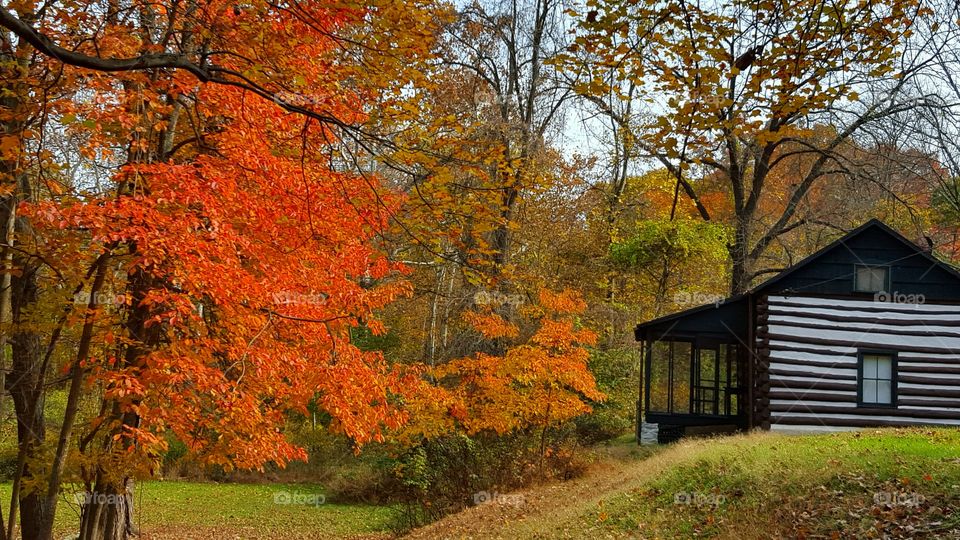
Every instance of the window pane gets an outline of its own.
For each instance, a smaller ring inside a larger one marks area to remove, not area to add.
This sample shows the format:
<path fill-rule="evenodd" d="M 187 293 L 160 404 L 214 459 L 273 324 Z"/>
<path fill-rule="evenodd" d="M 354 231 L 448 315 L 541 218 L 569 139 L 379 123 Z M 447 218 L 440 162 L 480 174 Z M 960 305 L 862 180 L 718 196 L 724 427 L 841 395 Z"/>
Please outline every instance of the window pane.
<path fill-rule="evenodd" d="M 700 381 L 702 386 L 713 386 L 715 380 L 716 359 L 716 351 L 712 349 L 699 349 L 700 365 Z"/>
<path fill-rule="evenodd" d="M 877 392 L 876 403 L 883 404 L 892 404 L 892 398 L 891 381 L 877 381 Z"/>
<path fill-rule="evenodd" d="M 892 359 L 889 357 L 877 356 L 875 362 L 878 379 L 884 379 L 889 381 L 892 377 Z"/>
<path fill-rule="evenodd" d="M 727 345 L 727 354 L 730 359 L 730 386 L 735 387 L 737 386 L 738 365 L 738 350 L 736 345 Z"/>
<path fill-rule="evenodd" d="M 868 379 L 862 382 L 863 388 L 863 396 L 862 401 L 866 403 L 877 403 L 877 381 Z"/>
<path fill-rule="evenodd" d="M 690 374 L 691 366 L 692 344 L 688 342 L 673 342 L 674 351 L 673 392 L 673 407 L 672 412 L 677 413 L 690 413 Z"/>
<path fill-rule="evenodd" d="M 721 345 L 719 348 L 720 355 L 718 359 L 719 369 L 719 377 L 720 387 L 722 388 L 726 386 L 728 380 L 727 369 L 728 368 L 727 364 L 728 360 L 727 347 Z"/>
<path fill-rule="evenodd" d="M 871 355 L 865 355 L 863 358 L 863 377 L 873 379 L 877 378 L 877 360 L 875 356 Z"/>
<path fill-rule="evenodd" d="M 857 291 L 874 292 L 886 290 L 887 274 L 887 267 L 878 267 L 858 266 L 856 270 L 855 287 Z"/>
<path fill-rule="evenodd" d="M 871 290 L 880 291 L 885 290 L 886 286 L 886 268 L 872 268 L 871 271 L 872 276 L 870 284 Z"/>
<path fill-rule="evenodd" d="M 861 291 L 869 291 L 869 285 L 868 283 L 870 276 L 869 268 L 865 267 L 857 267 L 856 271 L 855 282 L 855 286 L 856 290 Z"/>
<path fill-rule="evenodd" d="M 649 398 L 651 412 L 668 412 L 669 370 L 670 342 L 657 341 L 652 344 L 651 350 L 650 367 L 650 371 L 649 375 L 650 379 Z"/>
<path fill-rule="evenodd" d="M 861 399 L 863 403 L 893 405 L 893 365 L 894 359 L 893 355 L 875 354 L 863 354 L 862 359 L 862 392 Z"/>

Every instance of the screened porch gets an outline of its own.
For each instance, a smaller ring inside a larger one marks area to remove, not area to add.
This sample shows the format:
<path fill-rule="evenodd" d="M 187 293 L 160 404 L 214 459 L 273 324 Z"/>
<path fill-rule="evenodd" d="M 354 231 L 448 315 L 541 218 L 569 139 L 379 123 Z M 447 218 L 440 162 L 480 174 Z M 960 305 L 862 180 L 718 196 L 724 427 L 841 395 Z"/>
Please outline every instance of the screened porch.
<path fill-rule="evenodd" d="M 636 339 L 641 342 L 643 376 L 638 403 L 644 423 L 665 426 L 675 426 L 685 433 L 711 431 L 691 429 L 697 426 L 731 429 L 746 429 L 748 417 L 747 380 L 749 351 L 746 344 L 750 342 L 748 303 L 743 296 L 715 304 L 701 306 L 643 323 L 636 328 Z"/>
<path fill-rule="evenodd" d="M 697 425 L 738 424 L 741 416 L 741 385 L 744 355 L 739 344 L 716 339 L 698 338 L 665 338 L 647 342 L 645 346 L 645 418 L 647 422 L 677 425 Z"/>

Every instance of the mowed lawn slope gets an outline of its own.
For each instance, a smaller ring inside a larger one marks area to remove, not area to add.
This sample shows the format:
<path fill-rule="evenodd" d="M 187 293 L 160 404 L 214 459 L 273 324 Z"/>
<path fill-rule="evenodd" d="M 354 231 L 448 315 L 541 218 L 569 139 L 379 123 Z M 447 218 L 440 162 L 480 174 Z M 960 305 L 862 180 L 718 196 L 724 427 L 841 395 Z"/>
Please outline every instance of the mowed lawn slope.
<path fill-rule="evenodd" d="M 521 492 L 480 505 L 411 533 L 413 538 L 905 538 L 960 538 L 960 431 L 953 429 L 889 429 L 813 436 L 793 436 L 765 433 L 683 441 L 665 448 L 648 458 L 609 460 L 582 479 Z"/>

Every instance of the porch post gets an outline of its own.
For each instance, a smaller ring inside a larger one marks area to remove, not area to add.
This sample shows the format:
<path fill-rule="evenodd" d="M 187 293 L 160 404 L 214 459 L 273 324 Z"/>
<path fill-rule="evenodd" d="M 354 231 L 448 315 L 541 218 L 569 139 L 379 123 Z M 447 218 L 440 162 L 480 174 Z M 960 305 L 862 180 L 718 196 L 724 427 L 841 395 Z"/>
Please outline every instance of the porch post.
<path fill-rule="evenodd" d="M 747 355 L 746 377 L 747 401 L 747 427 L 748 431 L 755 427 L 754 420 L 755 394 L 754 396 L 754 376 L 756 347 L 755 324 L 754 297 L 752 293 L 747 293 L 747 300 L 748 317 L 747 326 L 747 345 L 746 349 Z"/>
<path fill-rule="evenodd" d="M 640 444 L 641 440 L 641 433 L 643 421 L 643 411 L 645 379 L 646 345 L 646 340 L 641 339 L 640 342 L 639 368 L 638 387 L 638 397 L 636 405 L 635 427 L 637 443 Z"/>

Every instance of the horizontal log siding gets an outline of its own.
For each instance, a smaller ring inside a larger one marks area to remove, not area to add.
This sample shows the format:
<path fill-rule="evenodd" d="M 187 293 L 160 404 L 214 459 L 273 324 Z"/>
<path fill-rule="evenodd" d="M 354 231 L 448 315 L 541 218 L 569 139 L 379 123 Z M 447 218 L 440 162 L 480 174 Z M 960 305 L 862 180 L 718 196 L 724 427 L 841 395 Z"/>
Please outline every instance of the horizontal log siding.
<path fill-rule="evenodd" d="M 771 430 L 829 431 L 873 426 L 960 425 L 960 305 L 917 305 L 828 298 L 768 296 L 764 316 L 758 322 L 758 350 L 769 362 L 769 411 Z M 858 353 L 860 349 L 889 350 L 898 353 L 898 386 L 896 407 L 857 407 L 857 381 Z"/>

